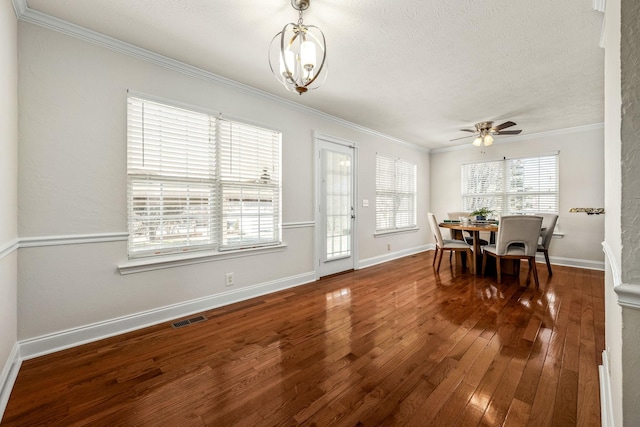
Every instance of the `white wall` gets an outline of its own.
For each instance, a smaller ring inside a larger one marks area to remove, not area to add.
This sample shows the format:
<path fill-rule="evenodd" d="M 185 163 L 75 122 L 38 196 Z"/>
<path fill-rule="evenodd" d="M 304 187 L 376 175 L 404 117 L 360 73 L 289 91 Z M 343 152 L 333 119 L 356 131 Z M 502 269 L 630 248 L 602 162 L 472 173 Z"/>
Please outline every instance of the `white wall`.
<path fill-rule="evenodd" d="M 461 165 L 465 163 L 542 155 L 553 152 L 559 152 L 559 181 L 560 185 L 559 202 L 559 217 L 556 232 L 560 231 L 565 237 L 553 239 L 549 250 L 552 263 L 584 266 L 588 268 L 603 268 L 604 257 L 601 244 L 604 237 L 604 215 L 587 215 L 583 213 L 569 213 L 570 208 L 604 207 L 604 195 L 603 130 L 601 126 L 589 126 L 570 132 L 556 133 L 552 132 L 509 139 L 505 138 L 489 147 L 481 149 L 468 143 L 468 148 L 431 153 L 431 208 L 438 218 L 446 218 L 447 212 L 462 210 L 461 187 Z"/>
<path fill-rule="evenodd" d="M 358 190 L 360 199 L 370 199 L 370 208 L 358 208 L 360 261 L 388 256 L 386 240 L 373 238 L 375 219 L 375 152 L 412 159 L 418 163 L 420 188 L 419 232 L 403 235 L 402 239 L 391 237 L 392 251 L 408 251 L 423 247 L 428 241 L 428 226 L 423 219 L 428 205 L 428 153 L 292 105 L 207 77 L 194 76 L 28 23 L 19 22 L 20 84 L 19 235 L 22 240 L 35 239 L 42 244 L 20 249 L 18 338 L 24 340 L 214 295 L 225 295 L 224 277 L 226 272 L 234 272 L 236 284 L 232 290 L 246 290 L 245 296 L 254 292 L 252 286 L 270 283 L 275 287 L 308 281 L 314 270 L 314 227 L 289 225 L 314 221 L 313 131 L 356 142 L 359 146 Z M 229 116 L 283 131 L 283 240 L 288 246 L 284 251 L 121 276 L 116 267 L 127 260 L 126 241 L 61 245 L 53 236 L 101 235 L 126 232 L 126 95 L 128 89 L 222 113 Z"/>
<path fill-rule="evenodd" d="M 17 28 L 17 20 L 11 2 L 0 2 L 0 393 L 0 415 L 3 409 L 3 399 L 8 397 L 8 390 L 3 390 L 13 360 L 12 353 L 17 341 L 17 304 L 16 300 L 17 284 L 17 186 L 18 176 L 17 172 L 18 140 L 18 102 L 17 83 L 18 79 Z"/>

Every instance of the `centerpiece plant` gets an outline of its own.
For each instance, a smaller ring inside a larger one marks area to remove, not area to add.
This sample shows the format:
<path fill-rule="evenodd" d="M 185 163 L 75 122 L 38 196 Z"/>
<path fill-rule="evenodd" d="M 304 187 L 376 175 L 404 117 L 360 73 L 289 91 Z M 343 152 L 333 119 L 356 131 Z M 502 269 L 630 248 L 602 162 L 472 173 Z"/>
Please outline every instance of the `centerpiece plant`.
<path fill-rule="evenodd" d="M 495 211 L 490 209 L 486 207 L 481 207 L 471 212 L 471 216 L 473 216 L 478 220 L 485 220 L 491 215 L 495 213 Z"/>

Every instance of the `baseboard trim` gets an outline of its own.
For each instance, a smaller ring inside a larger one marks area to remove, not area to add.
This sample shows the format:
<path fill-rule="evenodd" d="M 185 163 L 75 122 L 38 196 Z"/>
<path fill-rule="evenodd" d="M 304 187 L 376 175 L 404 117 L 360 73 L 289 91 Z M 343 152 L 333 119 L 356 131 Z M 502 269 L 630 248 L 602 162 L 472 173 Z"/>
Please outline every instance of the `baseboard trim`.
<path fill-rule="evenodd" d="M 0 375 L 0 420 L 1 420 L 9 400 L 10 395 L 18 374 L 22 361 L 20 357 L 20 348 L 18 343 L 16 342 L 12 349 Z"/>
<path fill-rule="evenodd" d="M 614 427 L 613 410 L 613 404 L 611 394 L 611 385 L 610 381 L 608 355 L 606 350 L 602 352 L 602 360 L 603 364 L 599 366 L 600 392 L 601 400 L 600 398 L 601 406 L 601 423 L 602 427 Z"/>
<path fill-rule="evenodd" d="M 430 250 L 435 250 L 435 244 L 428 244 L 412 248 L 407 249 L 378 256 L 361 260 L 358 263 L 358 268 L 365 268 L 369 267 L 407 256 L 412 255 Z"/>
<path fill-rule="evenodd" d="M 298 275 L 259 284 L 185 302 L 117 318 L 25 340 L 19 342 L 20 355 L 22 360 L 26 360 L 76 346 L 121 334 L 211 309 L 308 283 L 315 281 L 315 272 L 309 272 Z"/>
<path fill-rule="evenodd" d="M 365 268 L 400 258 L 418 253 L 431 250 L 435 250 L 435 245 L 434 243 L 408 249 L 362 260 L 359 263 L 359 268 Z M 552 265 L 558 265 L 579 268 L 597 270 L 604 270 L 604 262 L 570 258 L 556 257 L 551 256 L 550 261 Z M 541 254 L 536 256 L 536 262 L 546 264 L 546 262 L 543 254 Z"/>
<path fill-rule="evenodd" d="M 588 260 L 550 256 L 550 261 L 552 265 L 556 265 L 573 267 L 594 270 L 604 271 L 604 262 Z M 537 254 L 536 257 L 536 262 L 546 264 L 546 262 L 543 254 Z"/>

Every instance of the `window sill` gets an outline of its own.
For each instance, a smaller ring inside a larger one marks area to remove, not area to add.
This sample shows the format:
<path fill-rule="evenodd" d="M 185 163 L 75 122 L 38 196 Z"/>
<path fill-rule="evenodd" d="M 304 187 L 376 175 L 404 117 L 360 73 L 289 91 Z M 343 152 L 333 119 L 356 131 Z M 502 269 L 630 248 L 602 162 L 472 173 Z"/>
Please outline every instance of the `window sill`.
<path fill-rule="evenodd" d="M 392 230 L 375 232 L 374 235 L 375 238 L 382 237 L 389 235 L 399 234 L 419 231 L 419 228 L 415 227 L 411 228 L 407 228 Z"/>
<path fill-rule="evenodd" d="M 252 248 L 248 249 L 226 251 L 222 252 L 216 251 L 203 251 L 188 253 L 133 259 L 118 265 L 119 273 L 123 275 L 176 267 L 201 263 L 230 259 L 267 253 L 280 252 L 285 250 L 287 246 L 284 242 L 277 245 Z"/>

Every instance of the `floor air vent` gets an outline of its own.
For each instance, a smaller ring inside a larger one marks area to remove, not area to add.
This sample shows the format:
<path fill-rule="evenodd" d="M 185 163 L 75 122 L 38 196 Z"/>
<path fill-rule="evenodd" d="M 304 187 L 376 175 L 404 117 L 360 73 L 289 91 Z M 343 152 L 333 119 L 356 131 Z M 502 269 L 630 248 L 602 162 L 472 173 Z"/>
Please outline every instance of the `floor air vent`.
<path fill-rule="evenodd" d="M 206 316 L 200 315 L 193 318 L 189 319 L 180 320 L 172 323 L 171 326 L 175 329 L 184 327 L 194 323 L 202 322 L 207 320 Z"/>

